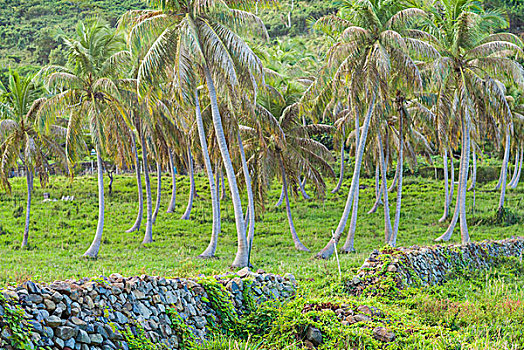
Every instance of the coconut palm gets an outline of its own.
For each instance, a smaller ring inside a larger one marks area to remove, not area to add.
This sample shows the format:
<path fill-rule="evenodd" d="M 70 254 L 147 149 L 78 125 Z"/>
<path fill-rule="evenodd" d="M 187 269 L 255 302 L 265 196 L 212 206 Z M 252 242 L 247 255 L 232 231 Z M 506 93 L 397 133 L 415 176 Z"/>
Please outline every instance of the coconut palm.
<path fill-rule="evenodd" d="M 68 66 L 48 66 L 41 71 L 49 90 L 58 91 L 56 95 L 45 101 L 39 111 L 39 123 L 50 127 L 58 114 L 68 115 L 68 120 L 66 140 L 66 151 L 70 164 L 78 161 L 85 130 L 89 132 L 97 155 L 99 211 L 97 230 L 91 245 L 83 255 L 87 257 L 97 257 L 102 239 L 104 223 L 104 197 L 102 156 L 104 151 L 121 166 L 127 161 L 132 149 L 131 133 L 126 123 L 126 116 L 120 100 L 120 93 L 114 79 L 118 77 L 123 64 L 129 60 L 129 53 L 123 50 L 123 38 L 116 34 L 107 24 L 97 20 L 93 20 L 78 24 L 75 38 L 63 40 L 69 51 Z"/>
<path fill-rule="evenodd" d="M 44 187 L 48 181 L 49 157 L 55 156 L 59 164 L 67 168 L 65 153 L 59 142 L 65 134 L 65 129 L 57 125 L 51 125 L 48 133 L 38 131 L 36 123 L 36 116 L 39 109 L 46 99 L 37 97 L 44 91 L 36 86 L 31 75 L 24 77 L 19 75 L 18 71 L 11 71 L 8 78 L 8 85 L 4 86 L 0 81 L 0 154 L 1 158 L 0 167 L 0 184 L 5 190 L 10 191 L 9 175 L 12 168 L 18 168 L 19 160 L 25 172 L 27 187 L 27 200 L 25 226 L 22 242 L 22 248 L 26 247 L 28 243 L 31 205 L 34 176 L 38 174 L 41 186 Z"/>

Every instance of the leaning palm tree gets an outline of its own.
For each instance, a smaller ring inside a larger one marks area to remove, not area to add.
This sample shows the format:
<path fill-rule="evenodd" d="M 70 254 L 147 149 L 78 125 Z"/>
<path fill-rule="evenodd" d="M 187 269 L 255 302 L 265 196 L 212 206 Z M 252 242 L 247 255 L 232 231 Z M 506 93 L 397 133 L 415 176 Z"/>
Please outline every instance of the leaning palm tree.
<path fill-rule="evenodd" d="M 44 102 L 46 98 L 37 98 L 38 94 L 42 92 L 33 81 L 33 76 L 21 77 L 17 71 L 10 72 L 7 88 L 0 82 L 0 169 L 0 184 L 5 190 L 10 191 L 9 174 L 12 168 L 17 168 L 19 160 L 26 174 L 27 190 L 27 201 L 25 225 L 22 242 L 22 248 L 26 247 L 28 243 L 32 194 L 35 172 L 39 176 L 41 186 L 45 186 L 48 180 L 49 157 L 56 156 L 59 165 L 63 165 L 67 168 L 65 153 L 59 142 L 65 134 L 65 129 L 57 125 L 52 125 L 47 134 L 39 131 L 35 125 L 37 112 L 40 107 Z"/>
<path fill-rule="evenodd" d="M 70 163 L 75 163 L 79 158 L 84 135 L 84 131 L 88 131 L 94 144 L 97 157 L 98 179 L 99 213 L 97 229 L 92 243 L 83 256 L 97 258 L 102 240 L 104 221 L 104 196 L 102 155 L 104 151 L 122 166 L 131 152 L 132 145 L 130 131 L 126 123 L 127 116 L 120 101 L 120 92 L 114 80 L 125 62 L 129 60 L 129 53 L 123 50 L 123 39 L 105 23 L 95 20 L 78 24 L 75 38 L 63 40 L 69 50 L 68 66 L 48 66 L 41 71 L 48 89 L 56 91 L 56 95 L 45 101 L 39 111 L 39 123 L 50 127 L 58 114 L 68 115 L 68 121 L 66 139 L 66 152 Z"/>
<path fill-rule="evenodd" d="M 261 34 L 267 38 L 265 26 L 258 17 L 241 9 L 234 9 L 227 6 L 244 7 L 251 5 L 249 1 L 209 0 L 211 1 L 181 0 L 169 2 L 155 0 L 150 2 L 155 10 L 132 11 L 123 16 L 122 25 L 130 27 L 131 41 L 149 43 L 149 50 L 140 66 L 139 81 L 165 78 L 173 69 L 181 82 L 186 83 L 188 76 L 196 70 L 207 87 L 212 114 L 213 124 L 228 181 L 234 208 L 238 242 L 238 250 L 232 266 L 243 267 L 247 265 L 248 257 L 248 248 L 239 190 L 224 131 L 218 105 L 218 93 L 237 101 L 242 87 L 249 91 L 255 91 L 262 78 L 262 72 L 260 60 L 236 32 Z M 190 85 L 180 86 L 189 98 L 194 100 L 194 87 Z"/>

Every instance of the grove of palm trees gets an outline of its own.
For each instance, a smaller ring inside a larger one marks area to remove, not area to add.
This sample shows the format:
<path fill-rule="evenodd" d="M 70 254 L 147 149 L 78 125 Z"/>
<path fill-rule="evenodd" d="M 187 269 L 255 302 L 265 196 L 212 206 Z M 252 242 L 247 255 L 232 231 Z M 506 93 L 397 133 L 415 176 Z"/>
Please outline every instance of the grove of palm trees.
<path fill-rule="evenodd" d="M 380 287 L 387 291 L 351 296 L 345 287 L 372 251 L 401 252 L 403 247 L 460 244 L 524 236 L 524 188 L 520 181 L 524 159 L 524 38 L 511 24 L 507 13 L 487 2 L 468 0 L 423 0 L 405 1 L 354 0 L 334 1 L 326 11 L 307 17 L 307 33 L 291 35 L 297 13 L 318 5 L 313 1 L 179 0 L 151 1 L 124 12 L 113 26 L 101 16 L 80 20 L 74 29 L 56 31 L 60 46 L 53 53 L 62 57 L 40 67 L 8 66 L 0 76 L 0 185 L 0 288 L 29 281 L 47 282 L 117 274 L 189 277 L 223 275 L 244 269 L 294 275 L 299 285 L 295 299 L 279 305 L 259 304 L 241 318 L 234 331 L 226 327 L 210 329 L 211 338 L 180 344 L 185 349 L 524 349 L 524 266 L 521 258 L 499 258 L 485 270 L 464 268 L 448 270 L 445 284 L 417 285 L 391 293 L 386 281 Z M 323 305 L 356 306 L 365 304 L 382 311 L 385 321 L 347 322 Z M 163 345 L 136 331 L 127 349 L 164 349 Z M 377 325 L 396 334 L 392 339 L 376 336 Z M 313 341 L 308 333 L 312 326 L 322 333 L 322 342 Z M 289 34 L 274 37 L 276 20 Z M 0 333 L 10 324 L 0 311 Z"/>

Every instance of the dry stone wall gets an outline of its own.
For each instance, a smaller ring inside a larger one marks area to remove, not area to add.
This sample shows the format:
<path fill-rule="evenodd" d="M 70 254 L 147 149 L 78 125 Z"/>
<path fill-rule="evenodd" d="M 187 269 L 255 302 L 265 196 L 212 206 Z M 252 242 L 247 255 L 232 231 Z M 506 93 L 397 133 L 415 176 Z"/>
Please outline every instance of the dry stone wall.
<path fill-rule="evenodd" d="M 176 311 L 183 321 L 197 338 L 206 338 L 209 320 L 217 321 L 217 313 L 213 309 L 206 292 L 206 284 L 192 279 L 171 279 L 143 275 L 139 277 L 124 278 L 116 273 L 108 277 L 75 281 L 68 280 L 45 284 L 26 282 L 19 286 L 2 290 L 5 302 L 0 304 L 0 349 L 11 350 L 17 348 L 11 345 L 14 334 L 7 325 L 8 311 L 18 306 L 25 313 L 24 317 L 30 326 L 28 330 L 31 340 L 30 349 L 100 350 L 130 349 L 120 331 L 127 329 L 135 333 L 139 324 L 149 339 L 156 343 L 163 343 L 170 349 L 177 349 L 181 340 L 168 314 L 168 309 Z M 215 276 L 217 282 L 223 285 L 228 293 L 230 299 L 223 302 L 231 302 L 240 316 L 246 309 L 245 293 L 250 293 L 251 297 L 258 303 L 268 300 L 283 300 L 293 296 L 296 289 L 296 281 L 290 273 L 284 277 L 259 271 L 255 273 L 245 269 L 235 274 Z"/>
<path fill-rule="evenodd" d="M 524 236 L 504 240 L 475 242 L 464 245 L 438 245 L 426 247 L 413 246 L 408 248 L 389 248 L 380 252 L 376 250 L 366 259 L 354 278 L 346 283 L 346 289 L 350 294 L 357 295 L 367 292 L 371 292 L 383 282 L 385 277 L 392 277 L 397 287 L 401 288 L 415 284 L 426 285 L 432 285 L 442 283 L 451 271 L 458 268 L 480 269 L 492 267 L 496 257 L 522 257 L 524 250 Z"/>

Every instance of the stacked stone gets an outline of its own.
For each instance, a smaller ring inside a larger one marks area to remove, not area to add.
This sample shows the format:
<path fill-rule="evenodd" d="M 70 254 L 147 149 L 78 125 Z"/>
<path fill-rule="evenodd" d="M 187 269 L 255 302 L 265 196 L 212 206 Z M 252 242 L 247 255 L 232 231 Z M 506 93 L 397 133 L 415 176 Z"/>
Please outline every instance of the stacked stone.
<path fill-rule="evenodd" d="M 428 285 L 440 284 L 445 281 L 446 277 L 455 268 L 484 269 L 493 265 L 494 258 L 499 257 L 522 256 L 524 249 L 524 237 L 516 237 L 498 241 L 486 241 L 471 243 L 464 245 L 457 245 L 422 247 L 414 246 L 407 248 L 389 249 L 382 253 L 375 249 L 361 267 L 354 278 L 346 283 L 346 290 L 353 295 L 359 295 L 369 286 L 378 285 L 387 272 L 393 278 L 399 288 L 415 284 Z"/>
<path fill-rule="evenodd" d="M 104 277 L 94 280 L 83 279 L 78 281 L 57 281 L 49 285 L 26 282 L 15 288 L 11 287 L 1 292 L 9 300 L 21 306 L 30 325 L 33 348 L 48 347 L 52 349 L 85 350 L 96 350 L 129 349 L 120 331 L 126 329 L 136 333 L 137 325 L 141 326 L 150 340 L 156 343 L 162 343 L 173 349 L 177 349 L 180 341 L 171 325 L 168 309 L 175 310 L 197 338 L 205 338 L 208 318 L 216 318 L 216 313 L 210 306 L 204 286 L 192 279 L 169 279 L 144 275 L 137 277 L 126 278 L 114 273 L 109 278 Z M 240 300 L 235 306 L 241 313 L 242 303 L 241 298 L 245 278 L 252 278 L 256 281 L 253 285 L 260 291 L 259 299 L 270 298 L 280 299 L 294 294 L 295 285 L 279 276 L 253 274 L 249 273 L 227 277 L 218 279 L 230 287 L 233 300 Z M 11 350 L 9 330 L 4 330 L 0 335 L 0 349 Z M 0 321 L 4 314 L 4 306 L 1 306 Z M 278 290 L 283 292 L 276 294 L 267 291 Z"/>

